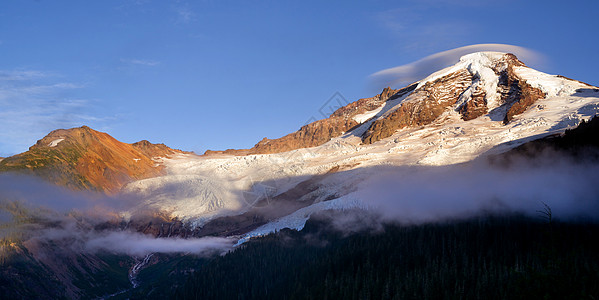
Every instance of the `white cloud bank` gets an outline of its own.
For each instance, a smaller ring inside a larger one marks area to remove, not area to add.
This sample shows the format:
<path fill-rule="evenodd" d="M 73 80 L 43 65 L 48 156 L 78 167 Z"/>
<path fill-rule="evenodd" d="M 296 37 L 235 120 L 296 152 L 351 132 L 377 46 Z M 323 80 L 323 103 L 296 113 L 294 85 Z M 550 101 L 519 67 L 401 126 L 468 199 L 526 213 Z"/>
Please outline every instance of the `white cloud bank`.
<path fill-rule="evenodd" d="M 599 164 L 593 161 L 575 162 L 568 159 L 546 154 L 538 154 L 544 157 L 530 162 L 525 159 L 518 159 L 510 166 L 493 166 L 483 162 L 441 167 L 403 167 L 380 173 L 363 183 L 363 188 L 355 195 L 369 204 L 374 211 L 379 213 L 384 220 L 406 224 L 431 222 L 465 218 L 483 213 L 503 213 L 516 212 L 535 216 L 545 203 L 551 207 L 555 218 L 563 220 L 599 220 L 599 180 L 596 175 L 599 171 Z"/>
<path fill-rule="evenodd" d="M 233 244 L 236 240 L 218 237 L 209 237 L 185 239 L 179 238 L 157 238 L 137 233 L 122 231 L 117 232 L 110 232 L 104 235 L 95 236 L 89 239 L 85 245 L 87 250 L 92 251 L 104 250 L 109 252 L 140 256 L 146 255 L 150 253 L 192 253 L 200 255 L 208 255 L 225 251 L 231 249 Z"/>

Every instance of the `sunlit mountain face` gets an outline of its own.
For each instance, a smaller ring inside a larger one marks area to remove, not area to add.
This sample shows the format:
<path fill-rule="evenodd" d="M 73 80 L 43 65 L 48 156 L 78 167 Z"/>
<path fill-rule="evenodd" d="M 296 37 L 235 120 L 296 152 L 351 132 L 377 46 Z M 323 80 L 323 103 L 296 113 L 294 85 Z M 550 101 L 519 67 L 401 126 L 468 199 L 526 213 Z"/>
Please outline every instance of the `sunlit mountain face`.
<path fill-rule="evenodd" d="M 349 297 L 378 298 L 443 295 L 464 295 L 468 298 L 544 295 L 574 297 L 597 294 L 598 245 L 591 237 L 599 230 L 598 137 L 599 88 L 586 83 L 532 69 L 512 53 L 485 51 L 462 55 L 458 62 L 400 88 L 387 87 L 374 96 L 353 101 L 333 97 L 322 108 L 330 114 L 280 138 L 260 140 L 250 149 L 209 150 L 201 155 L 146 141 L 125 143 L 86 126 L 52 131 L 23 153 L 0 159 L 1 292 L 9 298 L 257 298 Z M 466 282 L 476 282 L 474 290 L 465 291 Z"/>

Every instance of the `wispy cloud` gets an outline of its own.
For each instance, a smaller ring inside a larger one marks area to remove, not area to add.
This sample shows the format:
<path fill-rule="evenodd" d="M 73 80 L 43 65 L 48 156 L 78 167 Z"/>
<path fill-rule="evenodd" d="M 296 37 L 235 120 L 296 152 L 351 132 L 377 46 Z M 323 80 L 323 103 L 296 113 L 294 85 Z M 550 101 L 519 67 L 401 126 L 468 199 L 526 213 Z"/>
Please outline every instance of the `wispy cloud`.
<path fill-rule="evenodd" d="M 408 84 L 424 78 L 430 74 L 443 68 L 458 62 L 460 57 L 467 54 L 482 51 L 492 51 L 512 53 L 526 63 L 530 63 L 534 64 L 539 63 L 543 60 L 542 55 L 530 49 L 514 45 L 500 44 L 477 44 L 457 48 L 437 53 L 426 57 L 411 63 L 382 70 L 375 73 L 370 76 L 377 86 L 384 86 L 388 85 L 392 86 Z"/>
<path fill-rule="evenodd" d="M 146 66 L 150 66 L 150 67 L 159 65 L 161 63 L 158 61 L 153 60 L 135 59 L 121 59 L 121 62 L 129 64 Z"/>
<path fill-rule="evenodd" d="M 184 7 L 178 7 L 174 10 L 177 14 L 177 22 L 187 24 L 192 22 L 195 21 L 196 17 L 196 13 L 192 10 L 190 8 Z"/>
<path fill-rule="evenodd" d="M 46 72 L 31 70 L 11 70 L 13 71 L 0 70 L 0 81 L 15 81 L 28 80 L 42 78 L 51 76 L 53 75 Z"/>
<path fill-rule="evenodd" d="M 208 255 L 214 253 L 225 252 L 231 249 L 235 240 L 221 237 L 208 237 L 187 239 L 177 238 L 156 238 L 138 233 L 126 232 L 123 231 L 119 232 L 110 232 L 104 235 L 94 234 L 87 234 L 91 237 L 85 244 L 87 250 L 94 251 L 102 250 L 131 255 L 141 256 L 156 252 L 163 253 L 191 253 L 203 255 Z"/>
<path fill-rule="evenodd" d="M 97 123 L 102 121 L 102 117 L 94 116 L 92 100 L 75 97 L 76 91 L 84 87 L 83 85 L 67 81 L 61 81 L 59 76 L 53 73 L 36 70 L 0 70 L 0 156 L 12 155 L 24 151 L 38 139 L 46 135 L 49 131 L 59 128 L 67 128 L 79 126 L 93 122 Z"/>

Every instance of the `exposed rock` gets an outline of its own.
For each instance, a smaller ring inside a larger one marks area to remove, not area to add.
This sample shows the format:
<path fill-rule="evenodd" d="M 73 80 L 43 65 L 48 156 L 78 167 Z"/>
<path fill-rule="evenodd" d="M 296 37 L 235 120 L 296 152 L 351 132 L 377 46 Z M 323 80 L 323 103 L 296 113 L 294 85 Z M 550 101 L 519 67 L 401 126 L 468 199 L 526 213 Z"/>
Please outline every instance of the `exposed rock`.
<path fill-rule="evenodd" d="M 373 110 L 381 106 L 384 102 L 397 96 L 398 93 L 407 89 L 395 90 L 387 87 L 379 94 L 373 97 L 360 99 L 336 110 L 329 118 L 316 121 L 301 127 L 298 131 L 292 133 L 277 139 L 272 139 L 264 138 L 250 149 L 231 149 L 220 151 L 207 150 L 203 155 L 236 155 L 263 154 L 284 152 L 297 149 L 319 146 L 344 133 L 360 124 L 352 118 L 355 116 Z"/>
<path fill-rule="evenodd" d="M 502 90 L 502 100 L 509 108 L 506 113 L 504 120 L 504 124 L 506 124 L 513 119 L 514 116 L 522 113 L 539 99 L 545 98 L 546 94 L 539 89 L 533 87 L 517 76 L 512 67 L 519 66 L 526 66 L 514 56 L 510 54 L 506 54 L 511 57 L 511 62 L 508 66 L 505 71 L 500 74 L 499 85 L 498 89 Z"/>
<path fill-rule="evenodd" d="M 469 62 L 462 68 L 452 73 L 428 82 L 417 88 L 418 82 L 401 89 L 386 88 L 379 94 L 373 97 L 360 99 L 336 110 L 329 118 L 316 121 L 302 127 L 297 131 L 277 139 L 264 138 L 250 149 L 215 151 L 208 150 L 204 155 L 239 155 L 277 153 L 302 148 L 319 146 L 348 131 L 352 130 L 360 125 L 353 117 L 380 108 L 386 102 L 409 94 L 401 104 L 386 112 L 369 126 L 362 136 L 362 143 L 370 144 L 393 135 L 397 130 L 410 126 L 420 126 L 432 123 L 442 114 L 451 109 L 457 111 L 466 122 L 488 114 L 489 110 L 501 107 L 501 116 L 506 124 L 516 115 L 521 114 L 535 102 L 546 95 L 540 90 L 533 87 L 515 74 L 514 67 L 526 67 L 515 55 L 508 53 L 486 60 Z M 482 71 L 488 72 L 489 68 L 500 78 L 495 91 L 488 89 L 488 74 L 484 78 Z M 493 104 L 490 109 L 488 97 L 492 97 Z"/>
<path fill-rule="evenodd" d="M 376 109 L 382 105 L 386 101 L 394 97 L 402 89 L 396 90 L 386 86 L 381 93 L 373 97 L 360 99 L 336 110 L 330 117 L 352 117 L 358 114 L 360 114 Z"/>
<path fill-rule="evenodd" d="M 248 154 L 250 150 L 248 149 L 228 149 L 226 150 L 206 150 L 203 155 L 207 156 L 216 155 L 228 155 L 241 156 L 246 155 Z"/>
<path fill-rule="evenodd" d="M 519 92 L 519 98 L 517 102 L 513 103 L 507 112 L 504 121 L 505 124 L 512 120 L 514 116 L 522 113 L 539 99 L 543 99 L 547 95 L 539 89 L 532 87 L 524 81 L 518 82 Z"/>
<path fill-rule="evenodd" d="M 469 121 L 477 118 L 487 113 L 487 103 L 486 94 L 484 90 L 480 89 L 476 89 L 472 94 L 472 98 L 461 106 L 459 111 L 462 116 L 463 121 Z"/>
<path fill-rule="evenodd" d="M 409 126 L 417 126 L 430 124 L 445 111 L 448 107 L 452 107 L 457 101 L 459 97 L 469 86 L 472 81 L 472 76 L 467 70 L 462 70 L 450 74 L 428 83 L 414 91 L 402 104 L 399 108 L 391 112 L 374 122 L 366 132 L 363 137 L 363 143 L 370 144 L 390 136 L 394 134 L 397 130 Z"/>
<path fill-rule="evenodd" d="M 470 100 L 465 102 L 460 108 L 459 111 L 462 116 L 462 119 L 466 121 L 474 119 L 480 117 L 488 112 L 487 105 L 486 94 L 484 90 L 477 88 L 472 94 Z"/>
<path fill-rule="evenodd" d="M 164 171 L 162 166 L 158 165 L 152 158 L 159 156 L 166 157 L 183 151 L 172 149 L 160 144 L 156 145 L 145 141 L 133 144 L 122 143 L 105 133 L 96 131 L 86 126 L 78 128 L 55 130 L 29 148 L 29 151 L 7 158 L 0 162 L 0 171 L 9 171 L 33 174 L 60 185 L 75 189 L 86 189 L 100 191 L 110 194 L 116 193 L 124 185 L 132 181 L 162 175 Z"/>
<path fill-rule="evenodd" d="M 131 144 L 133 147 L 148 157 L 164 157 L 180 153 L 193 153 L 191 152 L 184 151 L 177 149 L 173 149 L 161 143 L 159 144 L 153 144 L 146 140 L 143 140 L 138 142 Z"/>
<path fill-rule="evenodd" d="M 288 151 L 296 149 L 318 146 L 328 142 L 331 138 L 339 136 L 354 126 L 359 125 L 356 121 L 350 118 L 342 117 L 329 117 L 331 118 L 316 121 L 302 127 L 297 131 L 280 138 L 271 140 L 266 138 L 262 140 L 249 150 L 249 154 L 254 154 L 275 153 Z"/>
<path fill-rule="evenodd" d="M 461 114 L 463 120 L 468 121 L 489 113 L 488 100 L 488 91 L 483 86 L 478 69 L 471 70 L 471 64 L 469 66 L 425 84 L 416 90 L 396 109 L 388 112 L 372 124 L 363 136 L 363 143 L 370 144 L 392 135 L 399 129 L 410 126 L 420 126 L 429 124 L 436 120 L 443 112 L 456 106 L 456 110 Z M 497 90 L 500 94 L 499 105 L 505 108 L 505 123 L 509 122 L 515 115 L 522 113 L 536 101 L 546 96 L 540 89 L 533 87 L 517 76 L 514 71 L 514 67 L 526 66 L 512 54 L 504 54 L 501 58 L 491 62 L 491 65 L 486 65 L 482 68 L 490 68 L 499 78 Z M 469 93 L 464 93 L 470 88 Z M 495 94 L 494 90 L 489 92 Z"/>

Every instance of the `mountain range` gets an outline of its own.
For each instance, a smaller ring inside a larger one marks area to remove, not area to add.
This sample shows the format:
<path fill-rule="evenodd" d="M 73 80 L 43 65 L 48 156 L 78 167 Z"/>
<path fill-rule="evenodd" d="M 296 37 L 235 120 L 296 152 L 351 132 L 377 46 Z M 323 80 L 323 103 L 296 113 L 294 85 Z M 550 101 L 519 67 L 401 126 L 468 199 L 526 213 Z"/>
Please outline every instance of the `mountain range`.
<path fill-rule="evenodd" d="M 504 152 L 529 141 L 550 135 L 560 134 L 585 119 L 589 119 L 599 111 L 599 88 L 558 75 L 549 75 L 527 67 L 512 54 L 492 52 L 480 52 L 463 56 L 458 63 L 432 74 L 424 79 L 399 89 L 386 88 L 374 97 L 360 99 L 338 108 L 327 118 L 302 126 L 299 130 L 277 139 L 265 138 L 249 149 L 210 151 L 201 156 L 145 141 L 129 144 L 120 142 L 107 134 L 85 127 L 53 131 L 25 152 L 0 161 L 0 170 L 33 174 L 53 183 L 75 189 L 100 191 L 110 195 L 130 195 L 141 199 L 127 214 L 148 210 L 159 212 L 198 228 L 215 218 L 254 213 L 257 205 L 266 217 L 259 220 L 275 220 L 306 206 L 328 206 L 347 200 L 341 196 L 355 194 L 356 186 L 370 177 L 371 167 L 417 165 L 448 165 L 466 162 L 480 156 Z M 359 198 L 347 205 L 358 205 Z"/>
<path fill-rule="evenodd" d="M 240 246 L 252 239 L 285 229 L 301 230 L 312 215 L 324 211 L 366 210 L 375 211 L 382 209 L 386 217 L 418 223 L 440 218 L 453 218 L 469 211 L 498 206 L 512 210 L 529 209 L 531 203 L 505 201 L 494 192 L 500 188 L 481 187 L 487 179 L 496 180 L 502 177 L 490 172 L 468 173 L 483 161 L 498 165 L 498 160 L 541 141 L 558 138 L 599 113 L 599 88 L 564 76 L 545 74 L 528 67 L 513 54 L 494 52 L 478 52 L 461 57 L 457 63 L 401 88 L 384 88 L 380 94 L 342 105 L 326 103 L 333 112 L 329 117 L 312 122 L 285 136 L 272 139 L 264 138 L 249 149 L 209 150 L 200 155 L 145 141 L 129 144 L 118 141 L 106 133 L 96 131 L 86 126 L 52 131 L 25 152 L 0 160 L 0 173 L 29 175 L 71 190 L 92 191 L 128 204 L 111 212 L 109 220 L 82 222 L 95 230 L 130 231 L 160 238 L 223 237 Z M 386 207 L 415 194 L 388 194 L 419 186 L 417 194 L 444 197 L 453 188 L 439 182 L 446 180 L 462 189 L 478 190 L 475 199 L 460 203 L 459 198 L 474 195 L 466 191 L 431 203 L 440 207 L 437 212 L 421 212 L 416 202 L 410 202 L 394 212 Z M 39 244 L 25 243 L 24 249 L 34 257 L 40 257 Z M 74 284 L 68 284 L 69 298 L 83 295 Z M 102 258 L 88 256 L 88 261 L 78 266 L 101 264 Z M 409 186 L 414 177 L 432 181 Z M 519 183 L 515 180 L 505 183 L 508 188 Z M 56 274 L 58 267 L 48 267 Z M 451 208 L 462 205 L 463 209 Z"/>

